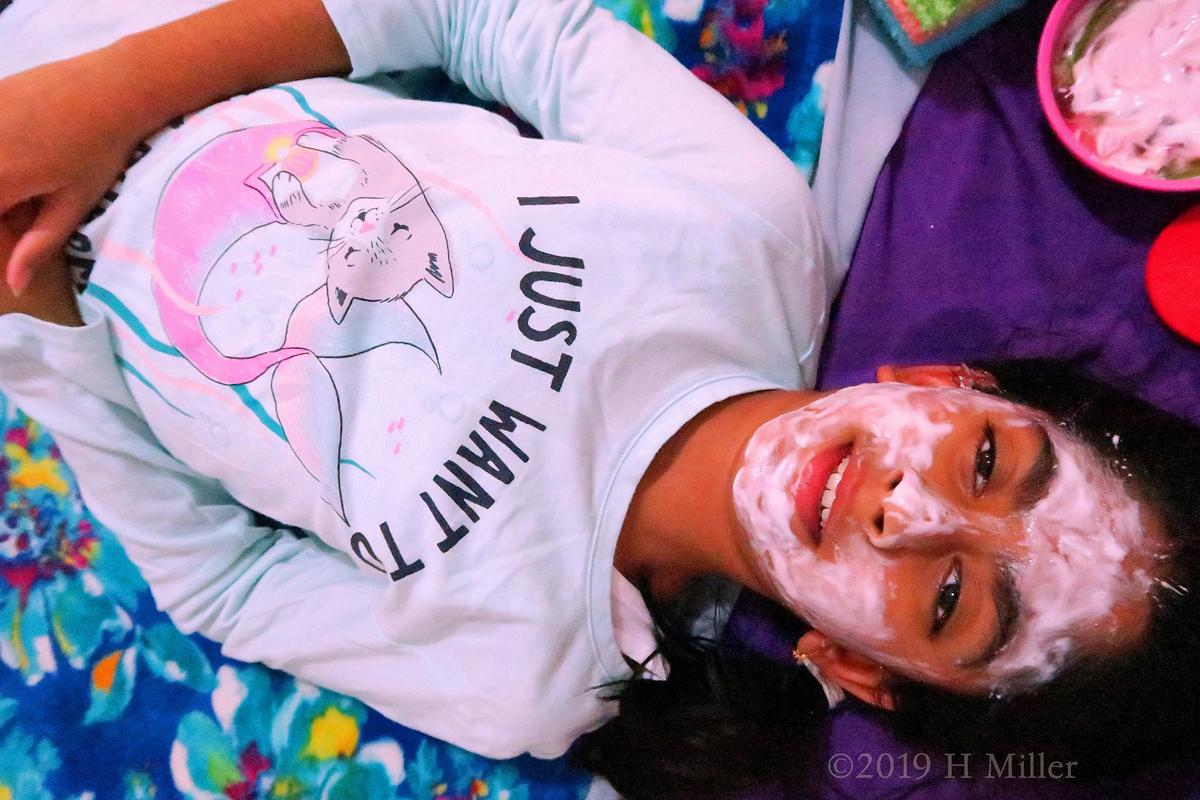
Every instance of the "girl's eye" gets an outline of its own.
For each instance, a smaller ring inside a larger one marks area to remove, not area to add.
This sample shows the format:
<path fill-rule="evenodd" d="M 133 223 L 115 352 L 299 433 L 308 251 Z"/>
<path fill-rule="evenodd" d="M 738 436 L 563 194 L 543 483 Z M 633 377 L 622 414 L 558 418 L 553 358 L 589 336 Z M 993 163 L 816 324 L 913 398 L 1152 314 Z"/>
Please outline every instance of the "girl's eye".
<path fill-rule="evenodd" d="M 961 562 L 956 559 L 950 573 L 939 588 L 935 602 L 932 632 L 936 634 L 941 631 L 949 620 L 957 605 L 961 594 Z"/>
<path fill-rule="evenodd" d="M 994 432 L 989 422 L 985 427 L 984 437 L 979 444 L 976 453 L 974 469 L 974 490 L 976 495 L 982 494 L 992 476 L 996 459 L 996 450 Z"/>

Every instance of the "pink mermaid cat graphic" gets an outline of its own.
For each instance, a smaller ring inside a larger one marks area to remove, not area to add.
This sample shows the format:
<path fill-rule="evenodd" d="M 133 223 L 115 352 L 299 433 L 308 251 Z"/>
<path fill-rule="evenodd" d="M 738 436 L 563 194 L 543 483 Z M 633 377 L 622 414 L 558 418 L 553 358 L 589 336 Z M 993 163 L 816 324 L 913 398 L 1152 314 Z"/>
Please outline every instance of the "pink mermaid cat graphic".
<path fill-rule="evenodd" d="M 348 136 L 326 126 L 307 121 L 249 127 L 212 139 L 175 170 L 160 199 L 155 224 L 155 259 L 162 277 L 153 290 L 166 335 L 180 354 L 210 380 L 233 387 L 247 384 L 274 370 L 269 379 L 277 420 L 292 451 L 320 486 L 321 497 L 346 521 L 340 474 L 343 421 L 338 391 L 325 360 L 349 358 L 388 344 L 416 347 L 440 370 L 438 355 L 425 326 L 404 297 L 423 281 L 445 298 L 453 295 L 454 281 L 447 237 L 419 181 L 405 165 L 378 142 L 366 136 Z"/>

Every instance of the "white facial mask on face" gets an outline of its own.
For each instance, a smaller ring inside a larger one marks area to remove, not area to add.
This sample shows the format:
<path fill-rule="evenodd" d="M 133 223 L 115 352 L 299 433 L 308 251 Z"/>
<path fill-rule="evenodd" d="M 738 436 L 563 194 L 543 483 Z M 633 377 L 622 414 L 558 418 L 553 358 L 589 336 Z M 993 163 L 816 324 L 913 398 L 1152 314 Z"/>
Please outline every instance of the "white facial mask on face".
<path fill-rule="evenodd" d="M 752 437 L 733 485 L 734 502 L 740 521 L 761 564 L 785 603 L 818 629 L 839 641 L 859 645 L 871 651 L 870 643 L 884 643 L 893 637 L 883 612 L 889 595 L 885 555 L 862 537 L 852 537 L 842 545 L 834 561 L 823 560 L 793 532 L 796 483 L 805 464 L 820 450 L 852 441 L 856 433 L 865 430 L 886 447 L 877 454 L 885 468 L 902 468 L 913 477 L 895 502 L 905 514 L 927 515 L 945 520 L 946 514 L 931 507 L 927 497 L 913 487 L 918 472 L 932 466 L 934 447 L 953 429 L 950 424 L 930 421 L 928 407 L 913 405 L 920 389 L 891 383 L 849 387 L 763 424 Z M 957 396 L 949 396 L 952 403 L 961 402 Z"/>
<path fill-rule="evenodd" d="M 897 384 L 852 386 L 767 422 L 752 436 L 732 489 L 738 517 L 763 568 L 784 602 L 812 625 L 844 645 L 915 676 L 929 673 L 921 664 L 895 661 L 881 647 L 895 636 L 884 616 L 890 593 L 885 550 L 904 546 L 925 537 L 964 530 L 966 523 L 961 513 L 927 488 L 919 476 L 933 464 L 934 449 L 952 429 L 951 423 L 931 421 L 930 410 L 977 410 L 990 403 L 1011 416 L 1012 404 L 969 390 L 920 388 Z M 1023 603 L 1019 634 L 986 669 L 996 688 L 1018 680 L 1046 681 L 1058 670 L 1080 628 L 1104 619 L 1118 598 L 1150 587 L 1144 572 L 1128 579 L 1122 566 L 1125 557 L 1144 537 L 1137 506 L 1120 483 L 1086 448 L 1047 424 L 1060 464 L 1049 493 L 1027 516 L 1012 568 Z M 903 470 L 901 482 L 883 499 L 883 510 L 896 524 L 874 544 L 865 536 L 845 537 L 831 562 L 818 557 L 810 544 L 797 537 L 792 528 L 797 480 L 806 463 L 820 450 L 851 441 L 864 432 L 872 439 L 874 456 L 884 468 Z"/>

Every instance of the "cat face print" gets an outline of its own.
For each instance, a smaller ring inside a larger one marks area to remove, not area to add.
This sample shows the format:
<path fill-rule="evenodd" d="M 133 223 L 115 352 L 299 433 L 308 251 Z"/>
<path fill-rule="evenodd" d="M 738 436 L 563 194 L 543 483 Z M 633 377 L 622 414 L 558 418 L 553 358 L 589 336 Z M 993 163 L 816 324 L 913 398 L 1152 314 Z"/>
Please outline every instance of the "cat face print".
<path fill-rule="evenodd" d="M 328 307 L 333 318 L 340 325 L 354 300 L 377 302 L 398 300 L 423 280 L 447 298 L 453 294 L 453 277 L 446 235 L 425 194 L 425 189 L 405 165 L 377 141 L 367 136 L 336 137 L 306 132 L 291 148 L 309 157 L 292 159 L 305 165 L 303 176 L 287 170 L 287 160 L 263 175 L 279 213 L 287 223 L 308 227 L 328 238 L 326 254 Z"/>
<path fill-rule="evenodd" d="M 386 301 L 399 299 L 423 280 L 445 297 L 453 293 L 453 277 L 450 267 L 446 237 L 419 184 L 415 184 L 387 198 L 357 198 L 351 201 L 332 230 L 326 258 L 328 273 L 328 304 L 333 318 L 340 323 L 353 300 Z"/>

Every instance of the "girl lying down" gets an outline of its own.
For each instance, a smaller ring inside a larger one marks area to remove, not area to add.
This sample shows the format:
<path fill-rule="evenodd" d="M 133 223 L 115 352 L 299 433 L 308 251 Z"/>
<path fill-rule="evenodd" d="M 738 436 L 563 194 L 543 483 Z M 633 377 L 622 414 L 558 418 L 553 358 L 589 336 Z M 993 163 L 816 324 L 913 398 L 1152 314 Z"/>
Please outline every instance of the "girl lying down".
<path fill-rule="evenodd" d="M 695 795 L 794 770 L 812 750 L 823 713 L 845 695 L 892 712 L 905 730 L 960 749 L 1033 744 L 1080 759 L 1080 772 L 1185 750 L 1196 741 L 1196 493 L 1189 490 L 1198 433 L 1131 400 L 1083 391 L 1057 371 L 1005 370 L 1034 406 L 1000 395 L 990 374 L 961 367 L 881 368 L 880 383 L 820 394 L 809 390 L 832 287 L 808 189 L 789 162 L 732 107 L 641 36 L 579 0 L 330 0 L 322 5 L 237 0 L 78 59 L 49 65 L 0 82 L 9 99 L 34 86 L 74 86 L 75 101 L 104 107 L 96 134 L 83 132 L 79 107 L 4 104 L 5 125 L 37 144 L 4 174 L 10 295 L 0 322 L 0 388 L 53 432 L 95 515 L 115 532 L 178 627 L 220 640 L 229 656 L 267 664 L 364 701 L 395 720 L 491 757 L 575 753 L 630 798 Z M 278 85 L 223 101 L 155 134 L 72 247 L 95 264 L 76 307 L 62 261 L 39 256 L 64 218 L 71 224 L 148 128 L 235 91 L 284 79 L 438 65 L 479 95 L 506 103 L 547 137 L 527 140 L 500 118 L 475 108 L 401 100 L 378 88 L 328 78 Z M 812 627 L 796 641 L 796 665 L 725 656 L 714 643 L 689 639 L 661 612 L 691 581 L 714 574 L 779 601 Z M 91 138 L 95 158 L 80 167 L 62 150 Z"/>

